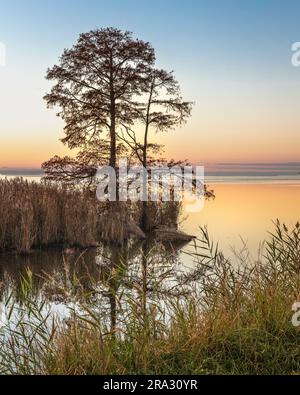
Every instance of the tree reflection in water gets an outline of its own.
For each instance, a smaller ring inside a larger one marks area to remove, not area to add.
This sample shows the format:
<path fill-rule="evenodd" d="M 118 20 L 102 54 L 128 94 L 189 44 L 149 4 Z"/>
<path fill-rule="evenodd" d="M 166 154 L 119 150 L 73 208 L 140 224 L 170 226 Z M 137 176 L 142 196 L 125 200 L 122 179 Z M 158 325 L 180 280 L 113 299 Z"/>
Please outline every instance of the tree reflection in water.
<path fill-rule="evenodd" d="M 67 319 L 70 306 L 79 309 L 83 306 L 89 306 L 101 313 L 101 317 L 106 317 L 111 330 L 115 330 L 119 319 L 124 318 L 128 312 L 128 300 L 135 304 L 140 314 L 141 319 L 146 319 L 146 313 L 153 303 L 158 304 L 163 303 L 165 295 L 180 291 L 177 279 L 182 268 L 180 254 L 183 244 L 161 243 L 149 238 L 142 241 L 129 241 L 120 246 L 113 244 L 103 244 L 98 247 L 84 251 L 75 251 L 71 254 L 67 254 L 60 250 L 53 249 L 45 251 L 37 251 L 25 256 L 10 254 L 0 256 L 0 299 L 2 303 L 11 291 L 17 303 L 22 304 L 22 279 L 32 276 L 32 292 L 38 297 L 45 298 L 48 304 L 54 307 L 58 305 L 63 306 L 60 310 L 61 318 Z"/>

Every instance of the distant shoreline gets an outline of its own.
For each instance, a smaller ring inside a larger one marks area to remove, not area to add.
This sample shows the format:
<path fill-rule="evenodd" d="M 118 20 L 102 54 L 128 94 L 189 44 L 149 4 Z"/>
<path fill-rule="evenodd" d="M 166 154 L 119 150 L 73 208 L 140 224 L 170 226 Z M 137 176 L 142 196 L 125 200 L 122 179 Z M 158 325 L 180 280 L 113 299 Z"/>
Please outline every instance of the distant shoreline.
<path fill-rule="evenodd" d="M 300 175 L 296 174 L 291 175 L 289 174 L 282 174 L 278 175 L 268 174 L 245 174 L 241 173 L 237 174 L 227 174 L 229 173 L 219 174 L 211 173 L 207 172 L 205 175 L 205 183 L 210 185 L 217 184 L 237 185 L 242 184 L 249 185 L 253 184 L 258 185 L 291 185 L 300 186 Z M 10 179 L 20 177 L 22 177 L 30 181 L 37 181 L 44 176 L 44 173 L 40 171 L 17 172 L 4 172 L 6 173 L 0 171 L 0 179 L 8 178 Z"/>
<path fill-rule="evenodd" d="M 260 179 L 265 178 L 274 180 L 291 179 L 300 180 L 300 162 L 285 162 L 281 163 L 275 162 L 277 163 L 205 163 L 207 164 L 200 163 L 196 164 L 204 167 L 206 178 L 212 179 L 217 178 L 240 178 L 244 180 L 248 178 Z M 45 174 L 43 169 L 39 168 L 13 167 L 0 167 L 0 176 L 15 176 L 32 177 L 34 176 L 41 177 Z"/>

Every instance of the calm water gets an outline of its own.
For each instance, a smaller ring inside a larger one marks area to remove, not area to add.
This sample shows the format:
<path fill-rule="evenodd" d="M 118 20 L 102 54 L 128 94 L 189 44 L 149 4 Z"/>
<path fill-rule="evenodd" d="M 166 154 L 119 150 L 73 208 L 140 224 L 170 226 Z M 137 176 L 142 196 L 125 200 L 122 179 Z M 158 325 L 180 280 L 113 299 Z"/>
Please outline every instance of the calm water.
<path fill-rule="evenodd" d="M 280 180 L 268 179 L 246 179 L 231 178 L 226 180 L 219 180 L 209 184 L 215 192 L 216 198 L 212 201 L 205 202 L 204 208 L 201 212 L 191 214 L 183 224 L 183 228 L 190 233 L 195 234 L 199 225 L 203 226 L 207 224 L 209 232 L 213 239 L 219 242 L 222 250 L 229 253 L 232 247 L 238 248 L 242 246 L 242 240 L 246 242 L 251 253 L 255 256 L 259 248 L 260 243 L 268 236 L 268 231 L 272 231 L 273 226 L 272 221 L 278 219 L 289 226 L 293 226 L 298 221 L 300 221 L 300 180 L 290 180 L 284 179 Z"/>
<path fill-rule="evenodd" d="M 106 246 L 88 251 L 83 254 L 79 252 L 70 256 L 65 254 L 61 251 L 53 250 L 33 253 L 25 257 L 13 255 L 0 255 L 0 300 L 12 288 L 20 292 L 20 276 L 25 274 L 28 267 L 34 275 L 34 286 L 37 293 L 41 291 L 51 301 L 55 302 L 55 308 L 64 310 L 63 305 L 69 302 L 75 289 L 89 293 L 92 300 L 95 296 L 94 291 L 106 301 L 103 305 L 111 314 L 116 308 L 115 296 L 118 290 L 124 291 L 123 285 L 137 280 L 141 274 L 143 265 L 153 266 L 154 277 L 159 278 L 158 267 L 163 271 L 169 270 L 178 273 L 193 265 L 193 259 L 184 252 L 193 249 L 192 245 L 184 247 L 184 251 L 180 250 L 179 246 L 165 245 L 158 245 L 151 241 L 146 245 L 140 242 L 132 242 L 120 249 Z M 181 227 L 188 233 L 199 236 L 199 226 L 207 226 L 211 237 L 219 242 L 220 248 L 226 255 L 233 255 L 233 248 L 239 250 L 246 243 L 254 260 L 257 256 L 260 244 L 268 236 L 268 231 L 272 231 L 272 221 L 277 219 L 292 227 L 300 218 L 300 177 L 296 176 L 268 177 L 222 176 L 224 177 L 210 177 L 206 181 L 215 192 L 216 198 L 206 202 L 202 211 L 187 215 L 183 211 Z M 74 284 L 74 277 L 80 280 L 80 284 Z M 39 181 L 39 177 L 30 177 L 31 180 Z"/>

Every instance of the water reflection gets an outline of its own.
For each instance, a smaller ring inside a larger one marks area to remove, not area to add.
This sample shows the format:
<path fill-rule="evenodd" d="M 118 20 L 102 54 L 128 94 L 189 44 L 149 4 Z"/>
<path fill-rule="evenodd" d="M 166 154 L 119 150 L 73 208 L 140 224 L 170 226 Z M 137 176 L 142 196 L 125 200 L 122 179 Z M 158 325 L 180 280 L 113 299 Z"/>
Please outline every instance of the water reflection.
<path fill-rule="evenodd" d="M 32 291 L 37 297 L 42 296 L 62 318 L 67 318 L 69 311 L 68 307 L 80 306 L 82 304 L 96 306 L 101 315 L 107 318 L 111 330 L 117 327 L 118 314 L 125 311 L 122 304 L 124 296 L 130 294 L 132 299 L 140 303 L 141 313 L 146 312 L 148 300 L 160 300 L 163 294 L 172 288 L 172 284 L 181 268 L 180 251 L 184 244 L 159 243 L 150 238 L 144 241 L 130 241 L 121 246 L 110 244 L 103 244 L 99 247 L 83 251 L 66 252 L 61 250 L 53 249 L 45 251 L 37 251 L 25 256 L 10 254 L 0 255 L 0 301 L 2 308 L 9 293 L 13 291 L 15 300 L 20 304 L 22 303 L 22 280 L 32 277 Z"/>

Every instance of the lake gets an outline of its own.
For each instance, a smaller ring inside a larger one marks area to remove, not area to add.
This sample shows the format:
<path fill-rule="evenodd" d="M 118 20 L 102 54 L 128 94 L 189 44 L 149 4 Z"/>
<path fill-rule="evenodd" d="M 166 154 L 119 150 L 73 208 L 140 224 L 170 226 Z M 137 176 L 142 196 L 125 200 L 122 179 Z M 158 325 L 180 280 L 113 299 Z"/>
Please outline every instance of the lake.
<path fill-rule="evenodd" d="M 81 295 L 87 295 L 93 305 L 97 299 L 97 305 L 114 326 L 117 314 L 118 297 L 130 289 L 132 281 L 143 286 L 143 267 L 147 267 L 153 277 L 149 279 L 149 298 L 155 298 L 155 288 L 157 281 L 172 286 L 172 279 L 195 266 L 195 257 L 187 254 L 195 249 L 193 243 L 186 246 L 162 245 L 152 241 L 146 243 L 133 241 L 122 247 L 102 246 L 84 252 L 78 251 L 70 256 L 60 250 L 52 249 L 45 251 L 38 251 L 25 256 L 19 256 L 15 254 L 0 254 L 0 324 L 6 322 L 4 314 L 4 302 L 13 289 L 17 299 L 22 299 L 22 288 L 20 280 L 32 272 L 33 278 L 33 291 L 38 295 L 42 294 L 49 301 L 52 310 L 62 317 L 67 317 L 69 313 L 68 307 L 80 301 Z M 234 262 L 237 252 L 247 246 L 252 261 L 257 259 L 261 244 L 273 228 L 272 221 L 278 219 L 291 227 L 300 219 L 300 177 L 296 176 L 269 177 L 229 176 L 209 176 L 205 181 L 215 193 L 215 199 L 206 201 L 201 211 L 188 214 L 182 213 L 180 227 L 189 234 L 200 236 L 199 227 L 207 226 L 210 238 L 219 243 L 219 249 Z M 30 177 L 26 177 L 30 181 L 39 181 L 40 177 Z"/>
<path fill-rule="evenodd" d="M 298 221 L 300 221 L 300 179 L 288 179 L 260 178 L 262 177 L 242 179 L 237 177 L 229 177 L 226 179 L 223 178 L 216 181 L 216 179 L 208 180 L 210 186 L 215 192 L 216 198 L 212 201 L 205 202 L 204 208 L 201 212 L 191 214 L 183 224 L 183 228 L 190 233 L 195 234 L 199 225 L 203 226 L 207 225 L 210 234 L 214 240 L 220 242 L 220 248 L 226 252 L 230 252 L 232 247 L 238 248 L 242 246 L 241 238 L 246 242 L 252 255 L 255 256 L 259 248 L 260 243 L 267 237 L 268 231 L 272 231 L 273 226 L 272 221 L 279 220 L 289 226 L 293 226 Z"/>
<path fill-rule="evenodd" d="M 253 260 L 257 258 L 262 243 L 268 236 L 268 232 L 273 230 L 272 221 L 278 219 L 291 228 L 300 218 L 300 176 L 292 176 L 284 175 L 275 177 L 265 176 L 246 176 L 240 175 L 230 176 L 207 176 L 206 182 L 215 193 L 215 199 L 206 201 L 202 210 L 198 212 L 186 215 L 183 209 L 180 226 L 187 233 L 198 236 L 200 235 L 199 227 L 207 226 L 210 238 L 219 243 L 219 249 L 227 256 L 231 257 L 246 245 Z M 81 277 L 85 277 L 82 270 L 88 268 L 91 275 L 96 281 L 99 274 L 95 267 L 102 266 L 101 256 L 115 254 L 111 252 L 92 250 L 78 260 L 79 253 L 74 257 L 64 257 L 61 251 L 50 250 L 31 254 L 27 256 L 18 256 L 13 254 L 0 256 L 0 276 L 3 280 L 7 277 L 18 280 L 20 275 L 28 266 L 38 277 L 38 283 L 42 283 L 42 275 L 46 273 L 57 274 L 63 270 L 63 262 L 67 259 L 72 267 L 76 264 Z M 193 258 L 183 252 L 178 251 L 176 246 L 176 259 L 189 267 L 193 266 Z M 126 255 L 128 264 L 141 258 L 141 251 L 133 253 L 127 250 L 117 253 Z M 151 252 L 157 261 L 163 259 L 165 263 L 168 259 L 166 254 L 161 251 Z M 40 176 L 23 176 L 32 181 L 40 181 Z M 193 243 L 184 250 L 193 249 Z"/>

